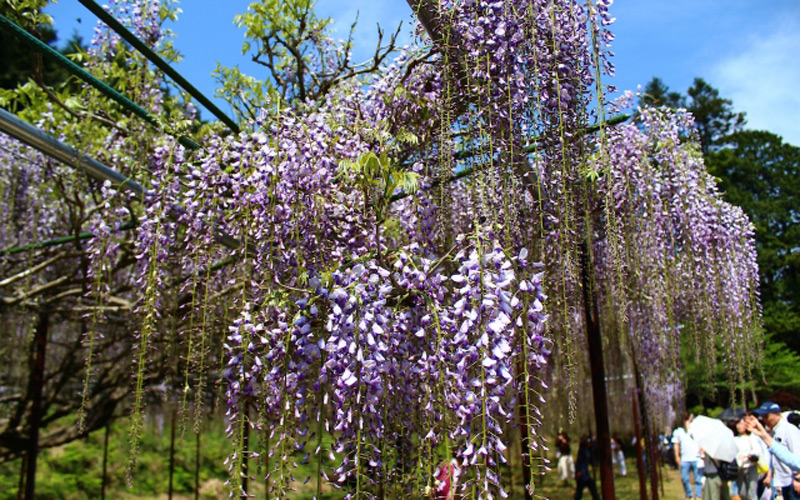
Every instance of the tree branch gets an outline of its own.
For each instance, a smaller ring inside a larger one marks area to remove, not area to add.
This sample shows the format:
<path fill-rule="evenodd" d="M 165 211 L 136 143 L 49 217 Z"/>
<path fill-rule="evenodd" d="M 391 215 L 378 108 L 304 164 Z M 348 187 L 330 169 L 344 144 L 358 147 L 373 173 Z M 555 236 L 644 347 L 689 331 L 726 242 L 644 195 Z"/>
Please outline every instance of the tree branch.
<path fill-rule="evenodd" d="M 20 273 L 0 281 L 0 288 L 7 286 L 19 280 L 32 275 L 56 262 L 67 255 L 67 252 L 60 252 L 51 258 Z"/>

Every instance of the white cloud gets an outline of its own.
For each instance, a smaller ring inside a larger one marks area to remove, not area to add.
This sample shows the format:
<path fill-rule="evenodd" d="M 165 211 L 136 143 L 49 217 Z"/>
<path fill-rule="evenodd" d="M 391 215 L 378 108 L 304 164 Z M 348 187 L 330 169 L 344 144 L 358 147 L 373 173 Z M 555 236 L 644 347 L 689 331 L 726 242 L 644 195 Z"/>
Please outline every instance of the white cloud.
<path fill-rule="evenodd" d="M 750 37 L 745 49 L 722 60 L 713 68 L 710 82 L 720 90 L 721 95 L 732 100 L 736 111 L 746 111 L 747 127 L 751 129 L 767 130 L 782 136 L 786 142 L 800 146 L 800 21 L 786 20 L 767 33 Z"/>

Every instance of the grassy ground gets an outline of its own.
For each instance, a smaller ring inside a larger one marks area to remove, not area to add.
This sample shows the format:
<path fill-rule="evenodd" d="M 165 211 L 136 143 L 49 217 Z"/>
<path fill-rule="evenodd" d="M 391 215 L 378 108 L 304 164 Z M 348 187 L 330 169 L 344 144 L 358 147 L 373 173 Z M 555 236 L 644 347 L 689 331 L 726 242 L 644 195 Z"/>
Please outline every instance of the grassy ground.
<path fill-rule="evenodd" d="M 536 482 L 535 495 L 554 500 L 573 500 L 575 492 L 575 482 L 571 480 L 566 488 L 559 483 L 556 471 L 551 471 L 542 478 Z M 639 500 L 639 482 L 634 460 L 630 459 L 627 462 L 627 477 L 615 477 L 615 491 L 617 500 Z M 678 471 L 665 466 L 662 470 L 663 493 L 659 487 L 659 498 L 667 500 L 679 500 L 684 497 Z M 599 470 L 592 476 L 596 478 L 596 484 L 599 494 L 601 494 L 601 487 L 599 479 Z M 591 499 L 590 492 L 586 488 L 583 493 L 583 499 Z M 648 498 L 650 493 L 649 477 L 647 480 Z M 521 498 L 519 493 L 512 496 L 513 499 Z"/>
<path fill-rule="evenodd" d="M 169 425 L 156 426 L 151 424 L 143 436 L 132 489 L 125 486 L 125 478 L 130 456 L 126 422 L 117 422 L 111 429 L 111 438 L 109 442 L 107 498 L 126 500 L 167 500 L 168 481 Z M 42 451 L 37 469 L 37 500 L 77 500 L 100 498 L 104 431 L 99 431 L 84 439 L 56 448 Z M 224 433 L 221 419 L 213 424 L 205 425 L 202 432 L 200 481 L 201 487 L 200 498 L 204 500 L 228 499 L 228 490 L 224 483 L 228 475 L 223 461 L 229 451 L 230 444 Z M 188 432 L 176 438 L 176 450 L 173 500 L 194 500 L 195 436 Z M 573 500 L 576 482 L 572 481 L 566 486 L 560 485 L 555 470 L 535 479 L 535 496 L 555 500 Z M 13 500 L 16 496 L 21 462 L 17 461 L 0 465 L 0 500 Z M 639 487 L 634 460 L 628 459 L 628 476 L 616 478 L 615 488 L 617 500 L 639 500 Z M 294 499 L 311 499 L 316 492 L 315 479 L 303 484 L 306 477 L 315 475 L 316 469 L 310 464 L 300 466 L 293 474 L 297 479 Z M 663 467 L 663 492 L 658 498 L 669 500 L 683 499 L 681 486 L 677 471 Z M 509 491 L 511 500 L 522 500 L 521 471 L 517 466 L 511 479 L 508 468 L 504 474 L 507 483 L 513 482 L 514 487 Z M 320 500 L 340 499 L 344 495 L 324 483 Z M 249 489 L 258 499 L 265 498 L 263 481 L 254 481 Z M 253 476 L 263 477 L 263 471 L 255 470 Z M 591 495 L 585 490 L 583 498 L 591 500 Z M 598 478 L 600 471 L 593 471 L 593 477 Z M 600 492 L 599 478 L 595 484 Z"/>
<path fill-rule="evenodd" d="M 570 481 L 566 487 L 560 484 L 555 471 L 551 471 L 544 476 L 536 480 L 535 496 L 539 498 L 553 500 L 573 500 L 575 492 L 575 481 Z M 615 476 L 615 491 L 617 500 L 640 500 L 638 477 L 634 460 L 628 460 L 628 475 L 624 477 Z M 683 494 L 678 471 L 666 467 L 662 469 L 662 476 L 663 490 L 659 487 L 659 498 L 663 500 L 683 500 Z M 202 498 L 227 498 L 227 491 L 221 482 L 211 480 L 204 486 Z M 294 498 L 311 499 L 313 494 L 310 487 L 306 488 L 300 486 Z M 331 492 L 329 487 L 324 489 L 323 498 L 341 498 L 341 492 Z M 509 498 L 513 500 L 523 500 L 522 490 L 518 486 Z M 253 492 L 257 498 L 264 498 L 263 489 L 260 485 L 256 485 Z M 166 500 L 166 494 L 155 497 L 147 497 L 148 500 Z M 191 500 L 193 496 L 175 496 L 173 500 Z M 583 499 L 591 500 L 590 492 L 586 488 L 583 493 Z M 596 485 L 602 499 L 600 482 L 598 478 Z M 144 497 L 134 496 L 120 497 L 126 500 Z M 650 481 L 647 477 L 648 498 L 650 498 Z M 598 470 L 594 475 L 599 476 Z"/>

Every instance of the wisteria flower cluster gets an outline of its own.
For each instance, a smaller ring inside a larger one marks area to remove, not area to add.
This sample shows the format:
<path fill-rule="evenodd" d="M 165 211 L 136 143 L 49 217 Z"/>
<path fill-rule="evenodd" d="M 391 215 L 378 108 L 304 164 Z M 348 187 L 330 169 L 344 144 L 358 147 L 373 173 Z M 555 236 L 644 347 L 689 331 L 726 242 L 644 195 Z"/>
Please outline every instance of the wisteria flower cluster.
<path fill-rule="evenodd" d="M 608 238 L 598 240 L 597 253 L 605 275 L 614 269 L 622 269 L 623 281 L 607 280 L 602 293 L 612 296 L 617 304 L 626 304 L 626 328 L 647 387 L 653 415 L 666 415 L 680 393 L 657 389 L 673 384 L 682 336 L 692 338 L 710 373 L 716 366 L 715 343 L 723 341 L 730 347 L 731 365 L 744 368 L 729 375 L 736 384 L 744 383 L 758 358 L 759 334 L 758 277 L 752 225 L 740 209 L 723 201 L 714 181 L 704 168 L 702 158 L 695 143 L 688 139 L 693 132 L 692 117 L 686 113 L 664 109 L 641 109 L 642 126 L 626 125 L 615 128 L 608 135 L 609 172 L 600 183 L 605 199 L 611 200 L 620 237 L 612 241 L 621 248 L 613 249 Z M 616 262 L 618 255 L 627 255 L 625 262 Z"/>
<path fill-rule="evenodd" d="M 251 132 L 225 137 L 209 136 L 204 153 L 189 160 L 176 145 L 163 146 L 149 167 L 162 178 L 142 227 L 158 227 L 166 239 L 158 247 L 191 256 L 180 261 L 182 274 L 199 277 L 213 261 L 221 230 L 239 240 L 239 262 L 224 272 L 229 284 L 215 295 L 227 297 L 224 307 L 238 314 L 228 336 L 226 371 L 231 435 L 238 449 L 230 461 L 234 485 L 243 472 L 245 434 L 257 427 L 267 436 L 271 483 L 280 495 L 293 488 L 292 461 L 317 459 L 320 475 L 360 497 L 396 483 L 412 492 L 430 481 L 432 464 L 410 450 L 427 450 L 429 458 L 454 456 L 465 472 L 459 487 L 478 496 L 504 495 L 499 465 L 506 460 L 508 424 L 536 425 L 538 409 L 531 396 L 551 348 L 568 359 L 560 365 L 575 371 L 583 338 L 581 262 L 589 261 L 602 304 L 613 299 L 623 307 L 603 311 L 605 332 L 625 338 L 630 334 L 648 388 L 678 355 L 673 338 L 688 319 L 701 317 L 683 306 L 718 295 L 680 293 L 675 272 L 693 262 L 681 251 L 718 248 L 694 221 L 684 220 L 684 203 L 694 198 L 698 207 L 716 196 L 692 179 L 700 168 L 676 122 L 649 122 L 650 135 L 636 136 L 634 127 L 602 130 L 597 142 L 580 132 L 588 123 L 590 97 L 601 95 L 600 74 L 613 71 L 607 62 L 610 18 L 607 3 L 537 2 L 467 2 L 444 6 L 439 18 L 454 36 L 434 64 L 420 63 L 418 49 L 408 49 L 367 88 L 342 83 L 311 110 L 263 110 Z M 670 179 L 671 191 L 653 183 L 659 172 L 621 172 L 631 162 L 625 157 L 678 165 L 686 177 Z M 664 236 L 642 224 L 642 213 L 655 214 L 666 210 Z M 398 193 L 398 179 L 410 172 L 418 179 L 418 193 Z M 142 239 L 142 265 L 157 258 L 148 239 Z M 600 192 L 592 197 L 587 172 L 600 172 Z M 322 435 L 334 436 L 333 456 L 324 457 Z M 540 270 L 524 263 L 530 250 L 546 265 Z M 186 209 L 164 225 L 162 217 L 177 205 Z M 579 253 L 588 234 L 595 260 Z M 712 276 L 692 276 L 706 288 Z M 196 277 L 183 290 L 206 285 Z M 455 181 L 467 169 L 473 176 Z"/>
<path fill-rule="evenodd" d="M 489 246 L 485 254 L 476 243 L 456 254 L 451 261 L 423 257 L 421 247 L 414 245 L 400 252 L 389 269 L 372 260 L 333 273 L 328 279 L 312 278 L 308 293 L 294 300 L 289 310 L 266 305 L 254 312 L 252 303 L 247 305 L 228 333 L 227 391 L 232 436 L 240 429 L 244 400 L 261 409 L 266 417 L 260 424 L 270 437 L 270 455 L 277 465 L 270 472 L 281 495 L 291 486 L 291 463 L 295 460 L 323 460 L 322 429 L 336 437 L 330 453 L 341 458 L 321 474 L 335 484 L 352 481 L 358 497 L 391 480 L 403 482 L 413 492 L 413 475 L 404 477 L 402 471 L 418 469 L 427 452 L 437 456 L 442 445 L 458 459 L 464 478 L 460 486 L 465 492 L 478 491 L 482 497 L 501 492 L 499 465 L 507 462 L 506 449 L 511 445 L 505 431 L 515 420 L 515 410 L 529 390 L 540 389 L 539 381 L 549 353 L 540 273 L 531 274 L 525 253 L 510 259 L 501 248 Z M 426 485 L 431 481 L 426 465 L 418 473 Z M 391 449 L 399 443 L 405 449 L 403 454 Z"/>

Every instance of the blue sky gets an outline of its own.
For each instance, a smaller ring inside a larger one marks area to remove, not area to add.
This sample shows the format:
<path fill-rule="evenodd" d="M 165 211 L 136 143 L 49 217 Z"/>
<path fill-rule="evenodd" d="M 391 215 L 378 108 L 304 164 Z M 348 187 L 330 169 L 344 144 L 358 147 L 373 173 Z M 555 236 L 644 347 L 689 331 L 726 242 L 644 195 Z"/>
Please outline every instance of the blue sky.
<path fill-rule="evenodd" d="M 608 81 L 623 90 L 645 85 L 653 76 L 659 76 L 673 90 L 685 92 L 696 76 L 703 77 L 725 97 L 732 99 L 736 110 L 747 112 L 748 128 L 769 130 L 782 136 L 788 142 L 800 146 L 800 0 L 617 0 L 610 10 L 617 20 L 611 29 L 616 35 L 613 48 L 617 75 Z M 213 95 L 215 83 L 210 75 L 218 61 L 227 66 L 239 65 L 244 72 L 259 76 L 262 69 L 241 55 L 242 31 L 232 25 L 233 16 L 246 10 L 249 0 L 182 0 L 179 21 L 170 27 L 178 34 L 174 45 L 185 57 L 176 69 L 208 96 Z M 377 22 L 389 32 L 404 20 L 404 42 L 408 42 L 412 21 L 411 11 L 405 0 L 318 0 L 317 14 L 335 19 L 336 34 L 344 39 L 358 12 L 359 18 L 354 59 L 366 59 L 374 49 Z M 76 29 L 88 39 L 97 19 L 75 0 L 62 0 L 48 9 L 63 40 Z"/>

